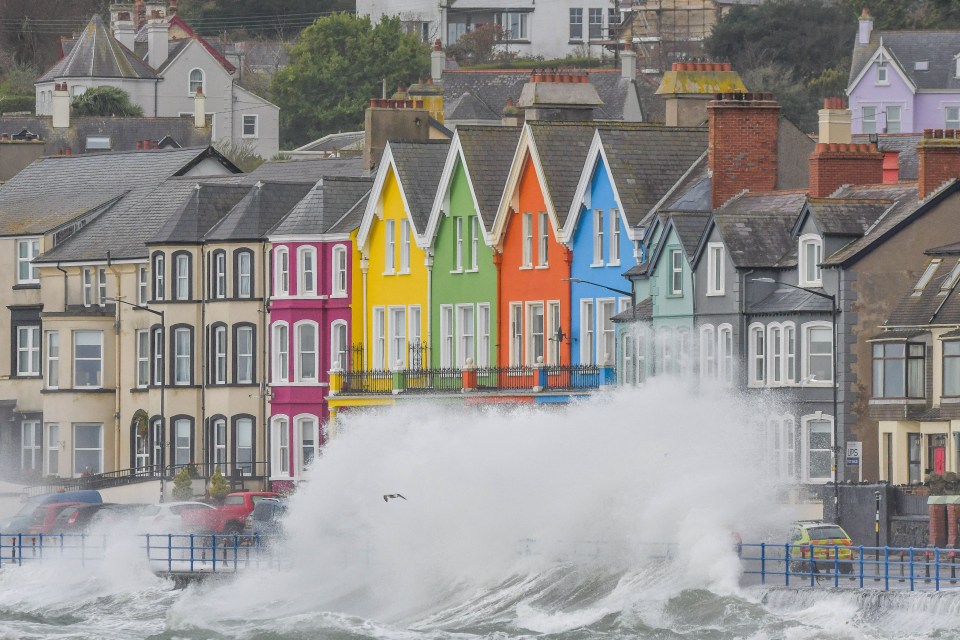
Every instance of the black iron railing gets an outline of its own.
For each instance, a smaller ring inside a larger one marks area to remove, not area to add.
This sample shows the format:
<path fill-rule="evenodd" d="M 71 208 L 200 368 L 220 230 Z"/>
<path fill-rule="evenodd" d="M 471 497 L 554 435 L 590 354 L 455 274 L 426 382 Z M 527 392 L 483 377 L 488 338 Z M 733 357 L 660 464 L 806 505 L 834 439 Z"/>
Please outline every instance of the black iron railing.
<path fill-rule="evenodd" d="M 537 374 L 535 368 L 523 366 L 510 366 L 506 367 L 486 367 L 477 369 L 477 390 L 530 390 L 537 385 Z"/>
<path fill-rule="evenodd" d="M 546 387 L 552 389 L 563 390 L 586 389 L 598 388 L 601 383 L 601 370 L 597 365 L 565 365 L 561 366 L 546 366 L 547 382 Z"/>
<path fill-rule="evenodd" d="M 392 372 L 385 370 L 362 370 L 343 371 L 341 393 L 350 395 L 365 394 L 392 394 L 393 387 Z"/>
<path fill-rule="evenodd" d="M 423 393 L 436 392 L 460 392 L 463 388 L 463 370 L 455 368 L 441 368 L 439 369 L 408 369 L 399 372 L 402 376 L 405 391 L 413 393 L 419 392 Z"/>

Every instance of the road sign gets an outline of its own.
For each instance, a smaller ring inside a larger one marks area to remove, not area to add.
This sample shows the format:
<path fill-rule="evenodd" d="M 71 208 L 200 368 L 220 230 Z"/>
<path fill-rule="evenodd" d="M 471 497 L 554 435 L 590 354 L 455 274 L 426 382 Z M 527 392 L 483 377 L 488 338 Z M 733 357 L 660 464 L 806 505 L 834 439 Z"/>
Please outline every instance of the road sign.
<path fill-rule="evenodd" d="M 846 464 L 849 466 L 860 466 L 862 455 L 862 442 L 857 441 L 855 442 L 846 442 Z"/>

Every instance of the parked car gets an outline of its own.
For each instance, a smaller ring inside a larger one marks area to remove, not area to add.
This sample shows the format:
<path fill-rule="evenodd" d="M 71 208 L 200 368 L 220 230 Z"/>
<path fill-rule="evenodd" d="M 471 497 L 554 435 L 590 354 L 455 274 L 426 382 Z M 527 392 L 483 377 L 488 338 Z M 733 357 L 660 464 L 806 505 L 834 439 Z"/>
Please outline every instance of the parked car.
<path fill-rule="evenodd" d="M 197 528 L 196 522 L 203 520 L 204 513 L 216 511 L 215 507 L 205 503 L 189 501 L 165 503 L 144 506 L 140 512 L 137 520 L 138 528 L 148 533 L 176 533 Z"/>
<path fill-rule="evenodd" d="M 86 503 L 50 503 L 38 505 L 33 511 L 27 533 L 34 535 L 41 534 L 49 534 L 54 532 L 58 516 L 63 510 Z"/>
<path fill-rule="evenodd" d="M 238 534 L 243 533 L 247 516 L 253 512 L 258 502 L 266 498 L 278 498 L 279 494 L 272 492 L 236 492 L 227 495 L 222 505 L 211 512 L 204 512 L 192 522 L 205 532 L 220 534 Z"/>
<path fill-rule="evenodd" d="M 135 504 L 97 503 L 92 504 L 77 504 L 63 510 L 58 514 L 54 527 L 54 533 L 80 533 L 96 527 L 105 527 L 119 522 L 126 518 L 134 518 L 145 505 Z"/>
<path fill-rule="evenodd" d="M 817 521 L 799 521 L 794 523 L 791 529 L 790 544 L 791 557 L 800 561 L 793 563 L 793 570 L 804 572 L 812 570 L 817 573 L 833 573 L 836 561 L 841 573 L 851 573 L 853 569 L 852 561 L 856 558 L 850 537 L 839 525 Z M 809 563 L 812 559 L 814 563 L 812 567 Z"/>
<path fill-rule="evenodd" d="M 282 518 L 286 515 L 287 503 L 285 499 L 279 498 L 261 498 L 256 504 L 252 513 L 246 517 L 244 532 L 251 536 L 259 536 L 267 538 L 278 535 L 282 533 Z"/>
<path fill-rule="evenodd" d="M 25 533 L 29 531 L 34 511 L 41 505 L 59 503 L 102 503 L 102 497 L 99 491 L 93 490 L 80 490 L 74 491 L 44 494 L 32 497 L 27 500 L 15 516 L 0 524 L 0 533 Z"/>

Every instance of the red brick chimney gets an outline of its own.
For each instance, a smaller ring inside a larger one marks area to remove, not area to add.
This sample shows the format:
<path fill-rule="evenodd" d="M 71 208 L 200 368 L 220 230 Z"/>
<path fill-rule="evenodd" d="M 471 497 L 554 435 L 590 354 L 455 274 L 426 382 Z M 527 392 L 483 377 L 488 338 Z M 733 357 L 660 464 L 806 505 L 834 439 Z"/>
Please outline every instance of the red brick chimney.
<path fill-rule="evenodd" d="M 708 162 L 712 175 L 712 205 L 715 209 L 745 189 L 756 191 L 767 191 L 775 189 L 777 173 L 777 148 L 779 105 L 769 93 L 719 93 L 707 105 L 709 128 Z"/>
<path fill-rule="evenodd" d="M 952 179 L 960 178 L 960 131 L 951 129 L 939 130 L 924 129 L 923 138 L 918 144 L 919 167 L 918 194 L 921 200 L 938 188 L 945 182 Z"/>
<path fill-rule="evenodd" d="M 819 111 L 819 141 L 809 159 L 809 192 L 811 197 L 827 197 L 843 184 L 879 184 L 883 182 L 883 167 L 884 157 L 875 144 L 852 144 L 851 131 L 851 113 L 842 98 L 825 98 L 823 109 Z"/>

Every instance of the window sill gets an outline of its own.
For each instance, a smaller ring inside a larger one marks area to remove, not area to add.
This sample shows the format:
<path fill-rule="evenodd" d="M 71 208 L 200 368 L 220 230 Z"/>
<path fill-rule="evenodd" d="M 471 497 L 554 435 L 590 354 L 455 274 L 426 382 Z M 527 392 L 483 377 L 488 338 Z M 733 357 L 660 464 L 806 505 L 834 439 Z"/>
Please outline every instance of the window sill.
<path fill-rule="evenodd" d="M 547 264 L 539 264 L 535 266 L 535 269 L 540 270 L 544 270 L 549 269 L 549 265 Z"/>
<path fill-rule="evenodd" d="M 69 393 L 92 394 L 112 394 L 116 392 L 116 389 L 112 388 L 94 387 L 78 387 L 74 388 L 42 389 L 41 394 L 59 394 Z"/>
<path fill-rule="evenodd" d="M 611 267 L 617 267 L 621 266 L 621 264 L 620 260 L 615 260 L 617 261 L 613 261 L 607 262 L 606 266 Z"/>
<path fill-rule="evenodd" d="M 800 282 L 798 286 L 802 288 L 822 288 L 823 286 L 822 281 L 814 281 L 812 282 Z"/>
<path fill-rule="evenodd" d="M 384 271 L 382 274 L 382 276 L 391 276 L 396 275 L 396 272 L 394 271 Z"/>
<path fill-rule="evenodd" d="M 460 274 L 464 273 L 464 270 L 462 269 L 453 269 L 455 270 L 450 270 L 449 274 Z"/>
<path fill-rule="evenodd" d="M 478 267 L 474 267 L 464 271 L 464 273 L 477 273 L 479 272 L 479 268 Z"/>
<path fill-rule="evenodd" d="M 402 270 L 397 272 L 396 275 L 409 275 L 411 270 L 407 269 L 406 270 Z"/>
<path fill-rule="evenodd" d="M 348 297 L 346 293 L 334 293 L 329 296 L 330 299 L 345 299 Z"/>
<path fill-rule="evenodd" d="M 605 266 L 604 263 L 600 262 L 594 262 L 589 265 L 592 268 L 602 268 Z"/>
<path fill-rule="evenodd" d="M 241 138 L 244 139 L 257 139 L 260 137 L 257 135 L 242 135 Z"/>
<path fill-rule="evenodd" d="M 39 282 L 27 282 L 23 283 L 18 283 L 11 288 L 14 290 L 20 290 L 41 289 L 41 286 Z"/>
<path fill-rule="evenodd" d="M 925 405 L 929 401 L 925 398 L 872 398 L 868 401 L 870 405 L 878 406 L 885 405 Z"/>
<path fill-rule="evenodd" d="M 532 270 L 534 266 L 530 265 L 523 265 L 517 268 L 520 270 Z"/>
<path fill-rule="evenodd" d="M 718 291 L 720 292 L 708 292 L 705 297 L 721 297 L 725 295 L 726 294 L 722 291 Z"/>

